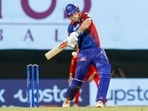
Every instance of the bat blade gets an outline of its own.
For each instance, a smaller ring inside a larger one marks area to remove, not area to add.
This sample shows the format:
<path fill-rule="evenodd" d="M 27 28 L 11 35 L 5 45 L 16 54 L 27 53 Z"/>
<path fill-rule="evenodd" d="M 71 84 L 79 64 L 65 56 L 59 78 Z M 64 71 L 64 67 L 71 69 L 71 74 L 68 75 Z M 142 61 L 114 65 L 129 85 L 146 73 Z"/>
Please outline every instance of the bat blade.
<path fill-rule="evenodd" d="M 67 42 L 65 41 L 61 43 L 56 46 L 49 51 L 45 53 L 45 56 L 47 60 L 49 60 L 61 52 L 66 48 L 67 44 Z"/>

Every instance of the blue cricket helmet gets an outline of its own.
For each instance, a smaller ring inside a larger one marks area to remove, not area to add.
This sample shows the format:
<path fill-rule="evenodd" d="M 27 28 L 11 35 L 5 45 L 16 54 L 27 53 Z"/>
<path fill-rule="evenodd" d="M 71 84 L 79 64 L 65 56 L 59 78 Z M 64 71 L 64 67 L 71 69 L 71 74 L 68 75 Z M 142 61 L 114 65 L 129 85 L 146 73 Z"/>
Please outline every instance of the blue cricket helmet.
<path fill-rule="evenodd" d="M 78 5 L 74 4 L 68 4 L 65 9 L 67 15 L 69 16 L 74 13 L 76 12 L 80 12 L 79 7 Z"/>

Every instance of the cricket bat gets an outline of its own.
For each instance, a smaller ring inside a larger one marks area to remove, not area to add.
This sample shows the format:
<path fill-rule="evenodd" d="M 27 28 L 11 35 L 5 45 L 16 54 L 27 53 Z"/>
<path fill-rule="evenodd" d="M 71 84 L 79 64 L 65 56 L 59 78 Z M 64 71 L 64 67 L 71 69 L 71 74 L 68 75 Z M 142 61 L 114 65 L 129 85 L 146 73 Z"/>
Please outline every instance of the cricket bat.
<path fill-rule="evenodd" d="M 46 59 L 49 60 L 64 50 L 67 46 L 67 40 L 64 41 L 53 48 L 47 52 L 45 54 Z"/>

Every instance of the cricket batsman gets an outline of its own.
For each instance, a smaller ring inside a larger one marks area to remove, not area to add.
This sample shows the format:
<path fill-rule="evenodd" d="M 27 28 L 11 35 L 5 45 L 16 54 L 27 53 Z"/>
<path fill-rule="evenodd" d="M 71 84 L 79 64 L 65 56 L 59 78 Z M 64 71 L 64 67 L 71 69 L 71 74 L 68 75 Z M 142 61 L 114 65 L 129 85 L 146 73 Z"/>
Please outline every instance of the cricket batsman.
<path fill-rule="evenodd" d="M 72 81 L 70 85 L 68 86 L 67 91 L 65 95 L 65 99 L 63 102 L 62 107 L 70 107 L 70 103 L 72 99 L 73 100 L 76 94 L 82 86 L 84 82 L 84 78 L 85 78 L 89 68 L 91 64 L 95 66 L 100 75 L 100 81 L 98 85 L 98 88 L 96 98 L 96 107 L 99 108 L 103 108 L 106 101 L 106 98 L 109 86 L 111 75 L 111 66 L 108 59 L 106 54 L 103 48 L 101 48 L 100 40 L 99 37 L 98 32 L 92 19 L 87 12 L 80 12 L 79 6 L 75 4 L 70 4 L 67 4 L 65 9 L 66 13 L 70 20 L 70 22 L 68 28 L 68 34 L 69 36 L 67 38 L 67 46 L 73 46 L 71 47 L 78 45 L 79 52 L 78 54 L 78 58 L 75 76 Z"/>

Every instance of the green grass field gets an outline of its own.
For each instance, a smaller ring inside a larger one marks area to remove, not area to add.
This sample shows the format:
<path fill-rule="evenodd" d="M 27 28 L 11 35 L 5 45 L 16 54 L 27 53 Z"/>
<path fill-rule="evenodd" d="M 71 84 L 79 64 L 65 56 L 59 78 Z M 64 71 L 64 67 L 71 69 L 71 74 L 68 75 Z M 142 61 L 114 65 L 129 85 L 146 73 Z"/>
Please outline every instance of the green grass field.
<path fill-rule="evenodd" d="M 107 107 L 100 109 L 93 107 L 74 107 L 68 108 L 54 107 L 47 107 L 33 108 L 24 108 L 20 107 L 8 108 L 10 107 L 6 108 L 0 108 L 0 111 L 98 111 L 96 110 L 103 111 L 148 111 L 148 107 L 144 106 L 124 106 L 126 107 L 121 106 L 121 107 L 119 106 L 117 107 Z"/>

